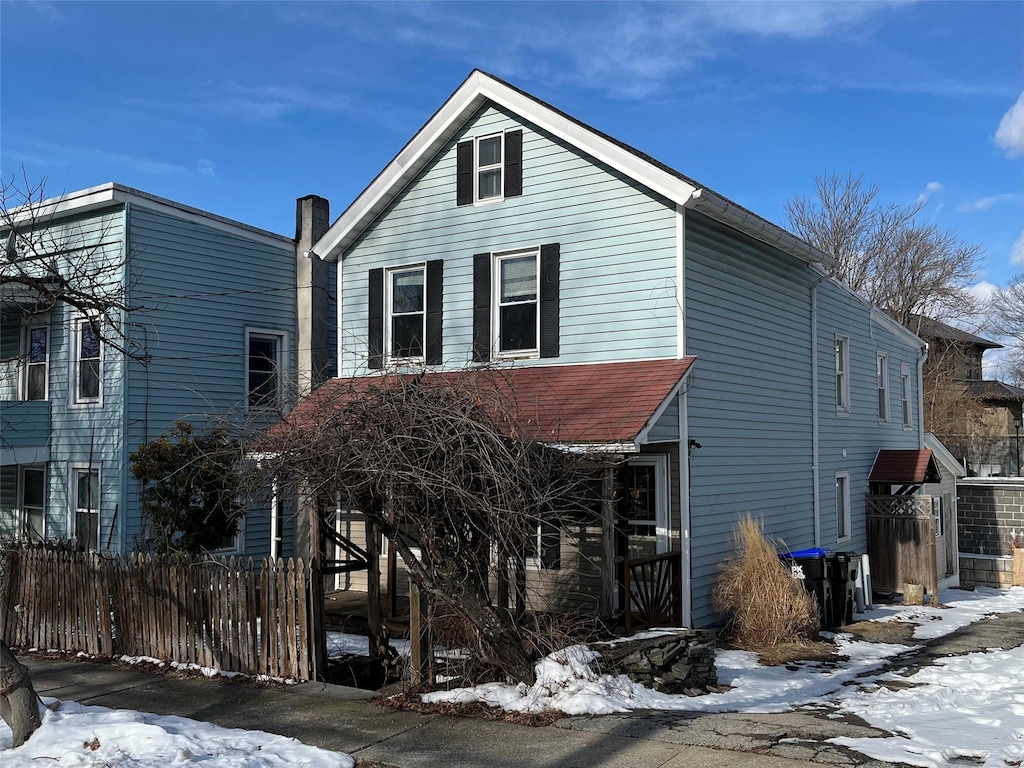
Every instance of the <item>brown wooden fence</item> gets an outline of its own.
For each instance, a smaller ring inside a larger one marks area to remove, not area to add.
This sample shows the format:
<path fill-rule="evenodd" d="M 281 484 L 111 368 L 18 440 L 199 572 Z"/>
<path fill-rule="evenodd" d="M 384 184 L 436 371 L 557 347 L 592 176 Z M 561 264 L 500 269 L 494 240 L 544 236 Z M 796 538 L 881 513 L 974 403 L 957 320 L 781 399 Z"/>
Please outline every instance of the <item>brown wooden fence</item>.
<path fill-rule="evenodd" d="M 136 554 L 127 557 L 36 549 L 16 549 L 5 551 L 0 583 L 0 634 L 10 646 L 109 655 L 141 656 L 239 673 L 303 680 L 315 679 L 323 662 L 317 648 L 323 648 L 319 578 L 301 559 L 255 562 L 251 559 L 212 558 L 186 562 Z"/>
<path fill-rule="evenodd" d="M 866 497 L 867 545 L 871 569 L 872 588 L 876 591 L 901 592 L 905 583 L 922 585 L 931 596 L 934 604 L 938 602 L 938 576 L 935 525 L 930 496 L 890 496 L 870 495 Z"/>

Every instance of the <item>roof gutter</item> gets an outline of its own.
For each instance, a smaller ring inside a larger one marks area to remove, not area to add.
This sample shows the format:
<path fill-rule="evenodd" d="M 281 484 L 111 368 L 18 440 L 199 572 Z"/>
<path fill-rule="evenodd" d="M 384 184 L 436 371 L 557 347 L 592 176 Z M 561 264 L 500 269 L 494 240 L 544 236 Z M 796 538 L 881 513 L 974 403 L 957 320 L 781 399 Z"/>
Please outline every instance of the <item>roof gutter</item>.
<path fill-rule="evenodd" d="M 779 248 L 810 264 L 819 264 L 829 268 L 835 263 L 833 258 L 778 226 L 719 195 L 706 187 L 696 190 L 686 205 L 745 232 L 761 241 Z"/>

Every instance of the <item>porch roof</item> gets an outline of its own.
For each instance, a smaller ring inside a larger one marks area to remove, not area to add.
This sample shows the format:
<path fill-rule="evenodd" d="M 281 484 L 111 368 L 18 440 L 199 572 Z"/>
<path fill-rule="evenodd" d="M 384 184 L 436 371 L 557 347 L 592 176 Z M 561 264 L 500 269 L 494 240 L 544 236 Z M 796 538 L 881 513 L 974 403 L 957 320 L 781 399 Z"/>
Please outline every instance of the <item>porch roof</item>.
<path fill-rule="evenodd" d="M 601 451 L 635 452 L 681 388 L 695 357 L 678 359 L 596 364 L 506 367 L 427 373 L 426 380 L 442 386 L 477 386 L 494 392 L 516 422 L 515 427 L 528 438 L 549 444 Z M 286 417 L 269 431 L 271 438 L 293 428 L 304 429 L 319 423 L 318 415 L 330 411 L 334 404 L 344 402 L 374 387 L 387 387 L 414 378 L 413 374 L 387 374 L 330 379 L 304 400 Z"/>
<path fill-rule="evenodd" d="M 901 450 L 885 449 L 879 450 L 869 477 L 870 483 L 913 484 L 917 485 L 929 482 L 940 482 L 941 477 L 931 450 L 927 448 Z"/>

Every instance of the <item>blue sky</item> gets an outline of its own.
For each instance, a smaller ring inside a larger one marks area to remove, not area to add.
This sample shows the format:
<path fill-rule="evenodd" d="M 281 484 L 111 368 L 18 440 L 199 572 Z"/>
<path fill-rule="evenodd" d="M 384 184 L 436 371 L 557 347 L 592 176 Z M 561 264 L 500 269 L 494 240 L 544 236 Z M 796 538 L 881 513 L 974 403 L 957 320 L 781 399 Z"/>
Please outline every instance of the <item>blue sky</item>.
<path fill-rule="evenodd" d="M 339 215 L 475 66 L 490 72 L 661 160 L 773 221 L 784 223 L 783 204 L 792 194 L 810 194 L 816 173 L 858 173 L 881 187 L 883 200 L 910 203 L 927 194 L 926 217 L 985 247 L 988 258 L 978 279 L 997 286 L 1024 269 L 1024 68 L 1024 4 L 1019 2 L 695 3 L 192 3 L 186 2 L 58 3 L 0 2 L 0 172 L 47 178 L 47 192 L 55 195 L 112 180 L 288 235 L 294 234 L 294 198 L 312 193 L 330 198 L 333 218 Z"/>

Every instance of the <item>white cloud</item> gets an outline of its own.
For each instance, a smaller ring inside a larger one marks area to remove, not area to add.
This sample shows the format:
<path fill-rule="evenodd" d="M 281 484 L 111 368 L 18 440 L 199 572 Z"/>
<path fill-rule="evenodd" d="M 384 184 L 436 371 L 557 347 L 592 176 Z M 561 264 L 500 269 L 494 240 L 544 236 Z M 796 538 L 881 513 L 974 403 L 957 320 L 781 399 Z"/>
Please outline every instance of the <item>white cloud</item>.
<path fill-rule="evenodd" d="M 1015 242 L 1011 252 L 1010 263 L 1016 265 L 1024 265 L 1024 231 Z"/>
<path fill-rule="evenodd" d="M 982 281 L 967 289 L 971 296 L 981 304 L 986 304 L 999 289 L 1000 287 L 986 281 Z"/>
<path fill-rule="evenodd" d="M 1014 157 L 1024 155 L 1024 92 L 1022 92 L 1013 106 L 1008 109 L 1001 119 L 994 136 L 994 140 L 997 146 L 1004 150 L 1008 157 Z"/>
<path fill-rule="evenodd" d="M 944 187 L 939 181 L 932 181 L 927 184 L 925 188 L 918 196 L 916 202 L 918 206 L 922 206 L 928 203 L 933 195 L 943 191 Z"/>
<path fill-rule="evenodd" d="M 1003 194 L 993 195 L 984 197 L 961 204 L 957 206 L 957 211 L 961 213 L 971 213 L 984 212 L 996 205 L 1021 199 L 1022 195 L 1019 193 L 1005 193 Z"/>
<path fill-rule="evenodd" d="M 215 178 L 215 171 L 213 161 L 203 158 L 197 161 L 197 170 L 200 174 L 211 178 Z"/>

